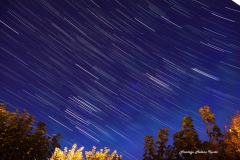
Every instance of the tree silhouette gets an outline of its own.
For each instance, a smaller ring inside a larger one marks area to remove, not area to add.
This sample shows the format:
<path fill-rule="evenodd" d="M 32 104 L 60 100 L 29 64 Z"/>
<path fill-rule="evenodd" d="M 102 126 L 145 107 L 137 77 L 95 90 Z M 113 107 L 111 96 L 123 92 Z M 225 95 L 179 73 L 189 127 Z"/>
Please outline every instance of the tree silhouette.
<path fill-rule="evenodd" d="M 165 146 L 167 145 L 168 137 L 169 133 L 168 128 L 163 128 L 165 129 L 160 129 L 158 133 L 158 137 L 157 137 L 155 145 L 156 146 L 157 156 L 156 154 L 155 159 L 160 160 L 170 160 L 174 158 L 173 152 L 174 150 L 172 146 L 171 145 Z"/>
<path fill-rule="evenodd" d="M 154 140 L 152 136 L 145 136 L 145 140 L 144 151 L 143 159 L 146 160 L 154 160 L 154 159 L 156 155 L 156 148 L 154 142 Z"/>
<path fill-rule="evenodd" d="M 166 147 L 167 142 L 169 133 L 167 128 L 160 129 L 158 133 L 158 137 L 155 144 L 152 136 L 145 136 L 144 154 L 143 157 L 144 160 L 164 160 L 162 159 L 173 160 L 173 159 L 182 160 L 240 160 L 240 112 L 237 112 L 235 116 L 231 117 L 231 121 L 228 128 L 225 128 L 225 135 L 221 133 L 220 129 L 215 122 L 215 116 L 210 110 L 209 106 L 205 106 L 199 109 L 199 112 L 206 127 L 206 132 L 209 137 L 209 141 L 202 142 L 198 137 L 198 135 L 194 128 L 193 121 L 191 117 L 184 117 L 182 121 L 182 128 L 180 132 L 176 132 L 173 136 L 174 141 L 173 146 L 169 145 Z"/>
<path fill-rule="evenodd" d="M 204 106 L 204 108 L 200 108 L 199 111 L 200 115 L 201 114 L 203 122 L 204 122 L 206 126 L 207 134 L 209 136 L 210 140 L 213 144 L 219 144 L 220 139 L 224 138 L 223 137 L 223 133 L 222 135 L 220 128 L 216 125 L 215 120 L 215 115 L 211 113 L 210 108 L 208 106 Z"/>
<path fill-rule="evenodd" d="M 204 107 L 199 109 L 199 112 L 206 127 L 206 131 L 209 138 L 209 142 L 206 142 L 205 140 L 203 147 L 200 149 L 202 149 L 220 152 L 223 153 L 223 141 L 224 135 L 222 134 L 220 129 L 215 122 L 215 115 L 212 113 L 211 112 L 209 107 L 208 106 L 204 106 Z M 216 154 L 208 154 L 210 155 L 206 155 L 211 159 L 218 159 L 220 158 L 220 154 L 217 154 L 217 157 Z"/>
<path fill-rule="evenodd" d="M 51 138 L 45 136 L 46 130 L 46 124 L 42 122 L 35 121 L 34 116 L 30 116 L 26 109 L 21 115 L 16 109 L 16 112 L 12 112 L 6 111 L 6 103 L 4 104 L 0 104 L 0 157 L 3 159 L 26 159 L 33 160 L 35 159 L 40 160 L 50 158 L 54 151 L 55 147 L 60 147 L 58 142 L 61 137 L 61 134 L 55 135 Z"/>
<path fill-rule="evenodd" d="M 186 159 L 193 159 L 195 155 L 195 154 L 188 153 L 182 154 L 182 156 L 179 155 L 180 151 L 195 151 L 199 149 L 201 144 L 201 141 L 199 140 L 197 132 L 196 132 L 193 123 L 192 125 L 192 121 L 193 121 L 191 117 L 184 117 L 182 121 L 182 129 L 180 132 L 176 132 L 173 136 L 174 142 L 173 144 L 176 149 L 175 152 L 176 155 L 180 160 L 183 156 L 185 160 Z"/>

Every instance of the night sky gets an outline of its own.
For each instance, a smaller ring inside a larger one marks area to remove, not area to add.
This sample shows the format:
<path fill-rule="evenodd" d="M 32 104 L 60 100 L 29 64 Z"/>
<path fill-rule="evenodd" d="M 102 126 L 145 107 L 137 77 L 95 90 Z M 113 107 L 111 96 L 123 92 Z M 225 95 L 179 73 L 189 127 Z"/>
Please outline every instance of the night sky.
<path fill-rule="evenodd" d="M 1 1 L 0 19 L 1 39 L 0 61 L 1 74 L 0 85 L 1 89 L 0 101 L 8 103 L 7 109 L 13 111 L 17 108 L 21 111 L 26 109 L 39 120 L 47 124 L 48 134 L 58 133 L 62 134 L 61 146 L 70 148 L 75 142 L 78 147 L 85 146 L 84 151 L 90 151 L 93 145 L 98 149 L 108 147 L 111 153 L 116 149 L 118 153 L 123 155 L 123 159 L 131 159 L 138 160 L 142 159 L 145 135 L 151 135 L 156 138 L 159 128 L 170 128 L 169 140 L 171 145 L 173 133 L 181 130 L 183 116 L 193 116 L 195 127 L 201 139 L 207 140 L 205 127 L 198 112 L 199 108 L 208 105 L 216 116 L 216 120 L 221 129 L 228 124 L 231 115 L 240 109 L 240 6 L 229 0 L 147 0 L 131 0 L 127 1 L 119 0 L 52 1 L 46 0 L 37 0 L 35 1 Z"/>

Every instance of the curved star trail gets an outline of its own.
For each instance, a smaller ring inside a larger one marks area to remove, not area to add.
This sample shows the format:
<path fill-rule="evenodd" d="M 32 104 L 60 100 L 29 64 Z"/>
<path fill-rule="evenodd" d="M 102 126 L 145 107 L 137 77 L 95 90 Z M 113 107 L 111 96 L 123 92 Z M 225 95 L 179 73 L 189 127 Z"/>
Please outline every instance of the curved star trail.
<path fill-rule="evenodd" d="M 12 110 L 25 108 L 39 120 L 46 122 L 48 127 L 48 134 L 59 133 L 63 135 L 61 146 L 70 148 L 73 143 L 77 143 L 78 147 L 84 146 L 87 151 L 94 145 L 98 150 L 106 146 L 112 150 L 116 149 L 126 159 L 141 159 L 143 153 L 144 135 L 151 135 L 156 137 L 159 129 L 166 127 L 170 129 L 170 144 L 172 138 L 172 134 L 181 129 L 181 121 L 184 116 L 190 116 L 194 118 L 194 123 L 201 139 L 206 139 L 205 128 L 198 113 L 199 108 L 207 104 L 216 115 L 217 122 L 221 128 L 228 123 L 230 118 L 240 106 L 240 13 L 240 7 L 232 1 L 191 0 L 181 1 L 167 0 L 163 1 L 143 0 L 120 1 L 115 0 L 101 1 L 92 0 L 75 2 L 71 0 L 59 1 L 41 0 L 37 1 L 1 1 L 1 82 L 1 101 L 8 102 L 8 109 Z"/>

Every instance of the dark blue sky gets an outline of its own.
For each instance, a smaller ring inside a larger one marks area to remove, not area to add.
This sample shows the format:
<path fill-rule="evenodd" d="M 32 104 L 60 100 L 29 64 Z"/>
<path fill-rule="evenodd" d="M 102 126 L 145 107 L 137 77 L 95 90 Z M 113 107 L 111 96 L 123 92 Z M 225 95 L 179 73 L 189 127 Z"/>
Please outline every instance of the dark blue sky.
<path fill-rule="evenodd" d="M 205 127 L 198 112 L 199 108 L 207 104 L 216 115 L 217 122 L 222 129 L 228 123 L 230 118 L 240 107 L 240 32 L 240 7 L 231 1 L 191 0 L 177 1 L 171 0 L 153 1 L 135 0 L 127 1 L 113 0 L 99 1 L 95 0 L 77 1 L 44 1 L 1 1 L 1 13 L 0 17 L 1 35 L 1 78 L 0 83 L 1 89 L 0 100 L 8 103 L 8 110 L 26 109 L 39 120 L 47 122 L 48 134 L 61 133 L 63 137 L 61 141 L 62 149 L 66 146 L 70 148 L 75 142 L 79 147 L 84 146 L 87 151 L 96 146 L 98 150 L 107 146 L 112 151 L 116 150 L 123 155 L 123 159 L 141 159 L 144 145 L 144 135 L 151 135 L 156 137 L 159 129 L 166 127 L 170 129 L 169 139 L 172 144 L 172 134 L 180 130 L 182 118 L 187 115 L 193 117 L 196 129 L 201 139 L 207 140 L 205 133 Z"/>

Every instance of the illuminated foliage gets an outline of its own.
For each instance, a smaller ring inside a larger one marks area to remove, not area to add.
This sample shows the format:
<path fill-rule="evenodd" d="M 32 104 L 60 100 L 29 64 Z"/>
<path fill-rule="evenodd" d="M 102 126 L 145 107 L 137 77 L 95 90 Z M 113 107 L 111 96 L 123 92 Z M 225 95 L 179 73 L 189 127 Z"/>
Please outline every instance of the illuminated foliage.
<path fill-rule="evenodd" d="M 199 140 L 197 132 L 196 132 L 193 123 L 192 125 L 192 121 L 193 121 L 191 117 L 184 117 L 182 121 L 182 129 L 180 132 L 176 132 L 173 136 L 174 142 L 174 144 L 173 144 L 176 149 L 176 156 L 177 156 L 179 160 L 181 156 L 180 157 L 179 152 L 183 150 L 186 151 L 195 151 L 199 149 L 201 144 L 201 141 Z M 182 157 L 189 158 L 193 159 L 195 155 L 196 154 L 183 154 Z"/>
<path fill-rule="evenodd" d="M 235 117 L 232 117 L 230 125 L 229 134 L 230 135 L 232 136 L 228 138 L 230 139 L 227 139 L 234 147 L 239 154 L 240 152 L 240 113 L 239 111 L 237 112 Z"/>
<path fill-rule="evenodd" d="M 156 148 L 154 142 L 154 140 L 152 136 L 145 136 L 145 140 L 144 151 L 143 159 L 146 160 L 153 160 L 155 158 L 156 152 Z"/>
<path fill-rule="evenodd" d="M 84 147 L 79 148 L 81 149 L 76 150 L 77 145 L 75 144 L 74 143 L 71 150 L 67 151 L 67 148 L 64 149 L 64 151 L 62 151 L 58 148 L 55 149 L 54 153 L 50 159 L 51 160 L 121 160 L 122 158 L 121 154 L 119 157 L 116 153 L 117 153 L 116 149 L 112 154 L 108 154 L 110 150 L 105 147 L 104 150 L 102 148 L 101 150 L 96 152 L 96 148 L 97 147 L 93 146 L 92 151 L 85 151 L 85 159 L 82 153 L 84 148 Z"/>
<path fill-rule="evenodd" d="M 163 128 L 165 129 L 160 129 L 158 133 L 158 136 L 156 140 L 156 145 L 155 143 L 156 147 L 157 155 L 155 155 L 155 159 L 162 160 L 173 159 L 174 155 L 173 157 L 173 147 L 169 145 L 167 146 L 166 146 L 168 139 L 168 137 L 169 133 L 168 128 Z"/>
<path fill-rule="evenodd" d="M 226 154 L 234 156 L 240 159 L 240 112 L 238 111 L 234 117 L 231 117 L 231 121 L 230 122 L 229 127 L 226 127 L 226 138 L 224 140 L 224 149 L 226 153 Z"/>
<path fill-rule="evenodd" d="M 152 136 L 145 136 L 144 152 L 143 157 L 144 160 L 164 160 L 162 159 L 171 160 L 175 159 L 180 160 L 217 160 L 221 159 L 226 160 L 240 160 L 240 112 L 237 112 L 235 116 L 231 118 L 230 126 L 226 130 L 226 135 L 222 134 L 220 129 L 215 122 L 215 116 L 210 110 L 209 106 L 205 106 L 199 109 L 199 112 L 206 127 L 206 132 L 209 137 L 209 141 L 202 142 L 198 137 L 198 135 L 194 128 L 193 121 L 191 117 L 184 117 L 182 121 L 182 128 L 180 132 L 176 132 L 173 136 L 174 141 L 173 146 L 169 145 L 166 147 L 167 142 L 169 133 L 167 128 L 160 129 L 155 144 Z M 180 151 L 190 151 L 184 153 Z M 207 153 L 199 153 L 204 151 Z M 214 151 L 216 153 L 209 154 Z"/>
<path fill-rule="evenodd" d="M 206 127 L 206 131 L 209 138 L 209 141 L 204 141 L 200 149 L 203 150 L 207 150 L 216 151 L 220 153 L 224 153 L 223 148 L 223 140 L 224 136 L 221 132 L 220 128 L 217 126 L 215 116 L 210 110 L 210 107 L 206 106 L 203 106 L 205 107 L 199 109 L 199 112 Z M 204 154 L 199 157 L 205 158 L 216 159 L 216 160 L 220 158 L 221 157 L 220 154 Z"/>
<path fill-rule="evenodd" d="M 0 104 L 0 155 L 1 159 L 11 160 L 16 159 L 26 159 L 33 160 L 35 159 L 40 160 L 45 159 L 49 157 L 50 158 L 54 151 L 55 147 L 60 147 L 58 141 L 62 135 L 55 135 L 51 138 L 45 136 L 46 128 L 46 124 L 42 122 L 38 122 L 34 120 L 34 116 L 30 116 L 26 109 L 21 115 L 18 111 L 14 112 L 10 112 L 6 110 L 6 104 Z"/>
<path fill-rule="evenodd" d="M 210 138 L 210 142 L 214 144 L 218 144 L 220 139 L 223 138 L 223 134 L 221 132 L 220 128 L 216 125 L 215 120 L 215 115 L 211 113 L 210 108 L 208 106 L 204 106 L 204 108 L 200 108 L 199 111 L 200 115 L 201 114 L 203 122 L 204 122 L 206 126 L 207 134 Z"/>
<path fill-rule="evenodd" d="M 174 134 L 173 137 L 174 142 L 173 146 L 169 145 L 167 146 L 168 137 L 169 133 L 167 128 L 160 129 L 155 144 L 152 136 L 145 136 L 143 160 L 164 160 L 162 159 L 171 160 L 176 159 L 203 160 L 207 159 L 212 160 L 224 159 L 235 160 L 240 160 L 240 112 L 237 112 L 235 116 L 231 118 L 229 126 L 225 128 L 225 134 L 222 134 L 215 122 L 215 115 L 211 113 L 209 106 L 205 106 L 199 109 L 199 112 L 206 127 L 207 134 L 209 137 L 209 141 L 203 141 L 199 140 L 198 135 L 192 122 L 193 122 L 192 117 L 184 117 L 182 121 L 182 129 Z M 45 159 L 56 160 L 118 160 L 122 159 L 122 155 L 118 156 L 116 150 L 110 154 L 110 150 L 105 147 L 104 150 L 96 151 L 96 147 L 94 145 L 91 151 L 85 151 L 83 156 L 83 151 L 84 147 L 77 149 L 76 143 L 69 151 L 65 147 L 63 151 L 59 150 L 60 146 L 58 142 L 61 137 L 61 134 L 55 135 L 51 138 L 45 136 L 46 130 L 46 123 L 35 121 L 33 116 L 30 116 L 28 112 L 24 110 L 24 112 L 20 114 L 18 111 L 14 112 L 10 112 L 6 110 L 6 104 L 0 104 L 0 159 L 24 159 L 35 160 L 33 159 L 41 160 Z M 180 154 L 181 151 L 217 151 L 217 154 Z"/>

